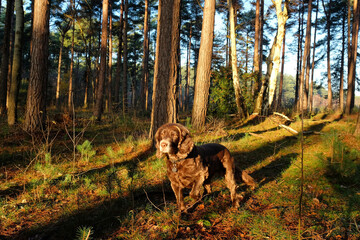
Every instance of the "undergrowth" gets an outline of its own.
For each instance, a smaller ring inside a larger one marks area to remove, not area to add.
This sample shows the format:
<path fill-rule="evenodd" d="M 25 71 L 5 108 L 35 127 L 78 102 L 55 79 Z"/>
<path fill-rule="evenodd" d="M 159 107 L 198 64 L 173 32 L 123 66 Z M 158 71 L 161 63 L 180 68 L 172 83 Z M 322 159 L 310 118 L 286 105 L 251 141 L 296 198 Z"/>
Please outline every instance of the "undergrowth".
<path fill-rule="evenodd" d="M 75 149 L 76 165 L 73 160 L 73 143 L 61 129 L 53 129 L 43 136 L 50 140 L 47 146 L 33 144 L 30 136 L 8 129 L 0 130 L 4 140 L 1 144 L 2 169 L 0 175 L 0 238 L 8 239 L 33 237 L 63 239 L 240 239 L 297 239 L 300 149 L 297 137 L 268 120 L 257 124 L 234 128 L 229 122 L 210 118 L 204 132 L 197 132 L 191 129 L 196 143 L 218 142 L 228 147 L 234 156 L 237 168 L 248 172 L 259 184 L 253 192 L 240 183 L 238 191 L 243 194 L 244 199 L 239 209 L 232 209 L 229 194 L 222 179 L 215 179 L 212 185 L 213 192 L 202 199 L 189 214 L 179 214 L 174 196 L 168 180 L 164 161 L 156 158 L 146 131 L 149 123 L 141 119 L 133 119 L 109 116 L 108 121 L 99 125 L 88 125 Z M 356 144 L 357 138 L 349 134 L 348 126 L 353 127 L 353 121 L 346 119 L 334 122 L 314 118 L 305 122 L 306 131 L 312 133 L 305 136 L 305 150 L 304 219 L 302 237 L 314 239 L 360 239 L 359 150 Z M 22 165 L 8 160 L 18 157 L 18 151 L 25 151 Z M 25 137 L 27 144 L 14 146 L 13 141 Z M 290 127 L 300 130 L 300 122 L 293 122 Z M 85 126 L 78 126 L 75 133 L 80 133 Z M 187 195 L 185 201 L 192 201 Z"/>

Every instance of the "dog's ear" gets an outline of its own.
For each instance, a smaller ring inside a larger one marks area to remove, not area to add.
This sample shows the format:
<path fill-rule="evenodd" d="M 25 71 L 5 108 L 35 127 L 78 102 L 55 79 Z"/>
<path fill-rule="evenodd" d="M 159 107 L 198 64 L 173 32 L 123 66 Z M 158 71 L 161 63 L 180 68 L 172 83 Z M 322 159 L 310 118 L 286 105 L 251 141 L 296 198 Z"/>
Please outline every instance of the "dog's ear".
<path fill-rule="evenodd" d="M 178 147 L 178 151 L 176 155 L 180 158 L 184 158 L 187 157 L 192 150 L 194 146 L 194 144 L 190 134 L 190 131 L 186 128 L 183 126 L 179 124 L 176 124 L 177 128 L 178 126 L 180 137 Z"/>
<path fill-rule="evenodd" d="M 165 156 L 165 154 L 160 152 L 160 144 L 161 138 L 160 140 L 161 131 L 163 130 L 163 126 L 159 127 L 155 134 L 154 141 L 155 139 L 156 154 L 157 158 L 163 158 L 161 157 Z"/>

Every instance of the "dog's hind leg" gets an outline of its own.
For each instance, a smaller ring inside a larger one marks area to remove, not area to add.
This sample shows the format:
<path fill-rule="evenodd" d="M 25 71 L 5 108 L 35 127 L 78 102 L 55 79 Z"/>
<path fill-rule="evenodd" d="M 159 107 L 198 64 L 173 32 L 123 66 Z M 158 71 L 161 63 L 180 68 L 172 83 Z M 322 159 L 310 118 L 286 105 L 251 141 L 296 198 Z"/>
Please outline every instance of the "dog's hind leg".
<path fill-rule="evenodd" d="M 237 187 L 235 179 L 235 168 L 234 159 L 230 156 L 224 156 L 230 158 L 222 162 L 226 171 L 225 176 L 225 180 L 227 187 L 230 191 L 231 197 L 232 202 L 234 207 L 239 207 L 239 203 L 240 201 L 243 197 L 239 194 L 236 193 L 236 189 Z"/>

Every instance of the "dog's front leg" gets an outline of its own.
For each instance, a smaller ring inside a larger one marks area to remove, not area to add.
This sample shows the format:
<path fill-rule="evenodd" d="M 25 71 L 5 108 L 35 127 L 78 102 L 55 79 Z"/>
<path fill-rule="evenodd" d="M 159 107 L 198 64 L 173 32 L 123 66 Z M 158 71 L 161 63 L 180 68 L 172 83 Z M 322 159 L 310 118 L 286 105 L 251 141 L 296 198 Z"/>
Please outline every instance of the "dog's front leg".
<path fill-rule="evenodd" d="M 172 183 L 171 186 L 173 190 L 176 197 L 178 208 L 179 206 L 180 211 L 182 211 L 186 210 L 184 202 L 183 193 L 183 189 L 177 184 Z"/>

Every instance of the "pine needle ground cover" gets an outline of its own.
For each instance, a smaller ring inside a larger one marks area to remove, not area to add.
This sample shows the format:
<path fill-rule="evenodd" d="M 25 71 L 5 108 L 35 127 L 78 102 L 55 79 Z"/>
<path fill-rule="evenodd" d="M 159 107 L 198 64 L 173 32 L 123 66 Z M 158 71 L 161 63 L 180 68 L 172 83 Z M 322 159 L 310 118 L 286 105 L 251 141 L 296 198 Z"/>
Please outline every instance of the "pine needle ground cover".
<path fill-rule="evenodd" d="M 1 127 L 0 154 L 1 169 L 0 176 L 0 239 L 26 239 L 30 237 L 38 239 L 104 239 L 297 239 L 300 233 L 302 238 L 319 239 L 360 239 L 360 139 L 352 134 L 356 123 L 355 116 L 338 120 L 335 116 L 321 117 L 304 120 L 304 191 L 301 228 L 299 234 L 299 210 L 301 143 L 297 135 L 283 128 L 270 118 L 254 123 L 243 125 L 211 119 L 203 131 L 192 133 L 197 144 L 216 142 L 223 144 L 231 150 L 238 168 L 247 171 L 259 184 L 253 191 L 240 182 L 238 191 L 243 193 L 244 199 L 239 209 L 232 209 L 229 193 L 222 179 L 217 179 L 212 183 L 213 193 L 205 196 L 189 214 L 179 214 L 166 172 L 164 162 L 156 158 L 147 135 L 149 123 L 143 119 L 129 119 L 109 116 L 101 125 L 77 119 L 76 124 L 50 126 L 37 136 L 30 136 L 19 130 Z M 300 132 L 301 124 L 299 120 L 291 123 L 290 127 Z"/>

